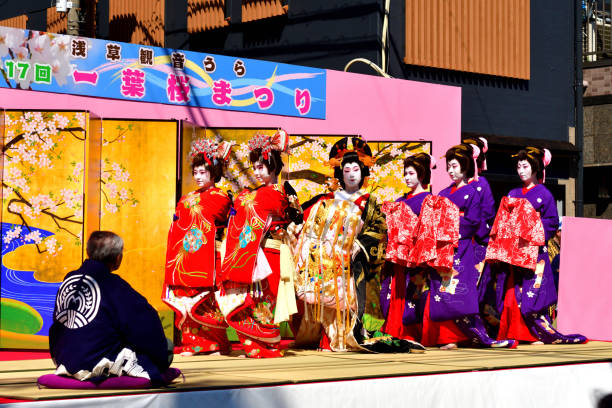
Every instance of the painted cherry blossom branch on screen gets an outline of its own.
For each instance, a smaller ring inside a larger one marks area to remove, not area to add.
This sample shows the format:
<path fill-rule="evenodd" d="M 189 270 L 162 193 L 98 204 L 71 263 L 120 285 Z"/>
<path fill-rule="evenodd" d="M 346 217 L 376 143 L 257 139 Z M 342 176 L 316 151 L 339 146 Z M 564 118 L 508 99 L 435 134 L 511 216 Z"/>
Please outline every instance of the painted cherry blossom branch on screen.
<path fill-rule="evenodd" d="M 85 141 L 86 114 L 82 112 L 71 114 L 34 112 L 6 113 L 7 143 L 3 147 L 4 174 L 2 182 L 2 198 L 7 207 L 7 211 L 20 219 L 21 225 L 3 233 L 3 241 L 6 245 L 23 234 L 26 243 L 34 243 L 39 253 L 47 252 L 53 255 L 63 248 L 57 237 L 48 237 L 43 239 L 37 231 L 31 229 L 40 217 L 45 217 L 54 223 L 56 233 L 63 231 L 74 239 L 74 244 L 78 246 L 82 244 L 84 166 L 82 162 L 74 161 L 66 163 L 68 159 L 60 146 L 67 136 L 71 138 L 70 143 Z M 107 157 L 103 164 L 101 180 L 105 211 L 114 214 L 125 204 L 137 205 L 138 201 L 134 197 L 133 191 L 128 184 L 131 180 L 127 168 L 121 163 L 111 162 Z M 64 187 L 57 191 L 42 192 L 33 188 L 33 180 L 44 177 L 46 172 L 64 166 L 69 169 Z M 122 142 L 127 131 L 131 130 L 131 126 L 126 129 L 120 128 L 118 134 L 106 143 Z"/>
<path fill-rule="evenodd" d="M 291 145 L 291 155 L 287 176 L 296 190 L 311 197 L 316 194 L 325 192 L 328 188 L 329 180 L 332 170 L 330 169 L 327 175 L 312 169 L 312 162 L 325 163 L 329 158 L 329 152 L 333 143 L 328 142 L 329 138 L 322 136 L 299 136 L 297 141 Z M 412 154 L 427 150 L 428 142 L 391 143 L 381 142 L 376 144 L 372 152 L 376 162 L 370 170 L 369 184 L 367 189 L 381 201 L 395 200 L 400 193 L 398 186 L 403 185 L 403 159 Z"/>
<path fill-rule="evenodd" d="M 20 113 L 5 113 L 6 143 L 2 148 L 4 172 L 2 183 L 2 198 L 7 207 L 8 213 L 15 215 L 21 220 L 21 226 L 14 228 L 3 236 L 3 241 L 6 245 L 22 233 L 26 242 L 34 243 L 39 253 L 47 252 L 54 255 L 63 248 L 55 237 L 42 238 L 38 232 L 29 228 L 41 217 L 46 217 L 54 223 L 57 232 L 64 231 L 75 239 L 75 244 L 80 245 L 83 220 L 82 213 L 82 193 L 80 188 L 73 188 L 69 185 L 58 192 L 43 193 L 39 188 L 37 192 L 32 188 L 33 180 L 41 177 L 64 162 L 64 151 L 59 147 L 68 134 L 73 140 L 83 141 L 86 127 L 86 118 L 85 113 L 72 114 L 72 119 L 63 113 L 22 112 Z M 78 182 L 82 177 L 83 169 L 82 164 L 73 163 L 73 176 L 68 176 L 68 182 Z"/>
<path fill-rule="evenodd" d="M 293 187 L 302 197 L 310 198 L 315 195 L 328 191 L 330 187 L 330 178 L 333 174 L 332 168 L 327 173 L 312 168 L 314 163 L 326 163 L 329 158 L 329 152 L 333 144 L 338 139 L 325 136 L 310 136 L 304 135 L 292 138 L 293 142 L 290 146 L 290 154 L 288 164 L 283 170 L 283 179 L 289 180 Z M 413 154 L 429 150 L 429 142 L 408 142 L 402 143 L 380 142 L 371 145 L 376 162 L 370 170 L 369 184 L 367 189 L 381 201 L 395 200 L 401 193 L 403 188 L 403 159 Z M 248 156 L 248 143 L 244 142 L 235 146 L 232 150 L 232 154 L 224 178 L 219 184 L 222 189 L 231 191 L 235 194 L 239 192 L 244 188 L 257 186 L 251 171 Z"/>
<path fill-rule="evenodd" d="M 103 203 L 103 213 L 112 214 L 120 212 L 122 206 L 127 205 L 136 206 L 139 202 L 134 196 L 134 190 L 128 185 L 132 181 L 128 170 L 124 164 L 112 161 L 107 157 L 103 159 L 101 177 L 101 188 Z M 125 127 L 120 124 L 112 131 L 105 132 L 102 141 L 102 146 L 108 146 L 115 143 L 121 143 L 125 141 L 127 134 L 133 130 L 133 124 L 129 124 Z"/>

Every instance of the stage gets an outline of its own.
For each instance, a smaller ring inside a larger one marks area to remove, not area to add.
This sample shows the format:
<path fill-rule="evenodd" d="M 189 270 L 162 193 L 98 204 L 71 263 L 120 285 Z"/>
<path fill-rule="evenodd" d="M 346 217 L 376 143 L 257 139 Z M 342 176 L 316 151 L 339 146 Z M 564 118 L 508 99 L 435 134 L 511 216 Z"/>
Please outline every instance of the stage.
<path fill-rule="evenodd" d="M 234 351 L 231 356 L 212 356 L 176 357 L 173 366 L 180 368 L 185 375 L 167 388 L 156 390 L 103 391 L 38 389 L 36 382 L 38 376 L 52 372 L 54 368 L 51 359 L 0 361 L 0 397 L 32 402 L 16 402 L 6 406 L 61 407 L 87 406 L 92 407 L 124 406 L 129 407 L 181 407 L 209 405 L 216 408 L 233 406 L 266 407 L 368 406 L 521 407 L 569 406 L 578 407 L 595 406 L 600 398 L 612 393 L 612 342 L 591 342 L 585 345 L 521 345 L 516 350 L 494 349 L 461 349 L 449 351 L 429 349 L 423 354 L 383 354 L 337 353 L 306 351 L 288 351 L 286 358 L 261 360 L 240 358 L 242 352 Z"/>

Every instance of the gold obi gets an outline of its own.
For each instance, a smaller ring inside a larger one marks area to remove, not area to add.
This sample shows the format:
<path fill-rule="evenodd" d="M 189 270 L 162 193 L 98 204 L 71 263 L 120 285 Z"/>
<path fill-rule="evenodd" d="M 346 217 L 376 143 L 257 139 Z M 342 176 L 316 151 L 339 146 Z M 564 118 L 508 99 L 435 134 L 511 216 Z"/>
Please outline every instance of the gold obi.
<path fill-rule="evenodd" d="M 339 310 L 356 309 L 355 288 L 350 268 L 350 264 L 355 240 L 362 227 L 362 209 L 351 200 L 331 199 L 318 201 L 310 211 L 297 244 L 296 259 L 297 283 L 297 294 L 299 298 L 310 304 L 329 307 L 334 307 Z"/>

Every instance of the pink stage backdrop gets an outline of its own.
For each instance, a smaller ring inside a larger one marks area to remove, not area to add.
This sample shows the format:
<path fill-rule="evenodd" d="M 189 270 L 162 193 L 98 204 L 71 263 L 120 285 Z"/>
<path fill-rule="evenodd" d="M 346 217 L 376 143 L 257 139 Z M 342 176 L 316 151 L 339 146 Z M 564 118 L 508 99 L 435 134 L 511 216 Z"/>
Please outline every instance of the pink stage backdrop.
<path fill-rule="evenodd" d="M 460 142 L 461 92 L 460 87 L 455 87 L 327 70 L 327 112 L 325 120 L 290 117 L 146 103 L 8 89 L 0 88 L 0 108 L 10 109 L 45 110 L 88 110 L 103 118 L 168 119 L 186 119 L 200 126 L 224 128 L 230 127 L 283 128 L 291 134 L 360 134 L 367 140 L 415 141 L 422 140 L 432 141 L 433 154 L 438 159 L 448 148 Z M 432 174 L 432 185 L 435 192 L 445 188 L 450 182 L 442 164 Z"/>
<path fill-rule="evenodd" d="M 612 341 L 612 299 L 609 282 L 612 269 L 612 221 L 600 219 L 564 217 L 563 221 L 560 270 L 559 308 L 558 327 L 562 333 L 580 333 L 594 340 L 601 340 Z"/>

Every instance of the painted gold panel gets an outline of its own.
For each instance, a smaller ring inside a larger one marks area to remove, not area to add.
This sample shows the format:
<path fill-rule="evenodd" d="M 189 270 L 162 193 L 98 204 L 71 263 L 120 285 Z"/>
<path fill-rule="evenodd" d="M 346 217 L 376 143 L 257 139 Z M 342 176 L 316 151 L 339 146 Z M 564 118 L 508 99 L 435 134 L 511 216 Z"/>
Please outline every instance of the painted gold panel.
<path fill-rule="evenodd" d="M 88 116 L 87 112 L 46 112 L 6 111 L 4 115 L 5 125 L 5 142 L 3 146 L 2 201 L 2 271 L 1 282 L 2 298 L 0 347 L 35 348 L 46 347 L 46 335 L 51 324 L 55 295 L 61 281 L 66 273 L 78 267 L 82 260 L 84 162 Z"/>
<path fill-rule="evenodd" d="M 124 241 L 124 258 L 121 266 L 117 273 L 148 299 L 151 304 L 159 310 L 168 309 L 161 301 L 161 293 L 164 275 L 165 256 L 167 236 L 175 206 L 176 174 L 176 144 L 178 128 L 177 122 L 171 121 L 103 120 L 103 125 L 101 180 L 102 188 L 100 229 L 110 230 L 120 235 Z"/>

